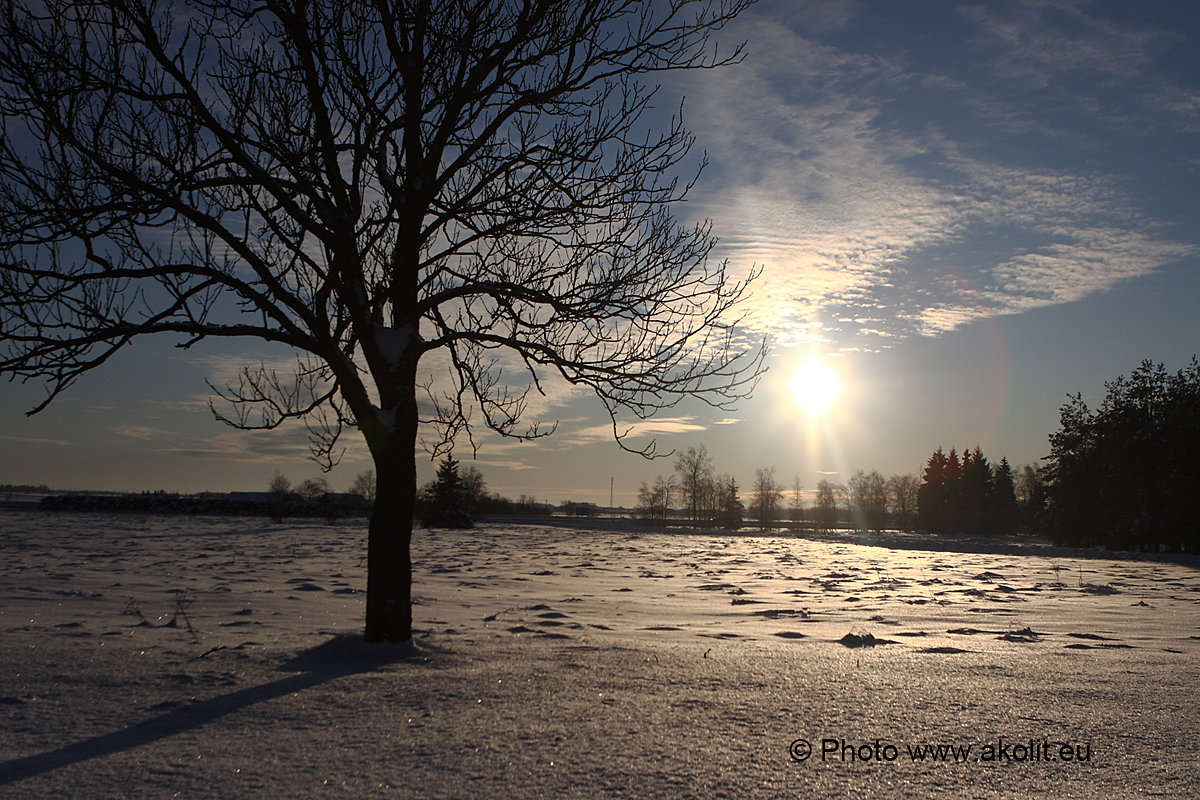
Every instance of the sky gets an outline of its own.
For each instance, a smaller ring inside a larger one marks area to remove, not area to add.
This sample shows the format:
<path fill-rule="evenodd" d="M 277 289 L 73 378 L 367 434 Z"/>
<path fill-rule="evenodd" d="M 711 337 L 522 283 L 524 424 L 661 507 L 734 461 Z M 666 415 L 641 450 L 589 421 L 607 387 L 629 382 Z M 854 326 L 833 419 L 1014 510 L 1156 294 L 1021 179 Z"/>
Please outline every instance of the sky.
<path fill-rule="evenodd" d="M 1200 8 L 1186 2 L 802 2 L 762 0 L 719 36 L 723 46 L 745 39 L 749 54 L 737 67 L 671 76 L 660 89 L 661 106 L 673 112 L 683 96 L 685 120 L 709 163 L 688 202 L 675 210 L 682 223 L 711 219 L 720 257 L 735 276 L 762 268 L 746 300 L 747 334 L 770 341 L 769 369 L 752 398 L 724 412 L 688 400 L 631 432 L 635 445 L 656 438 L 659 452 L 705 446 L 718 472 L 732 474 L 746 492 L 758 469 L 774 468 L 776 479 L 789 490 L 797 479 L 808 495 L 822 479 L 845 483 L 856 469 L 916 474 L 935 447 L 980 448 L 991 460 L 1032 465 L 1047 454 L 1061 404 L 1076 391 L 1094 405 L 1104 397 L 1104 384 L 1150 358 L 1176 371 L 1200 351 Z M 33 418 L 23 414 L 44 396 L 39 385 L 0 384 L 0 481 L 76 489 L 198 491 L 264 490 L 276 470 L 297 482 L 320 475 L 302 427 L 247 434 L 214 420 L 205 379 L 220 384 L 245 363 L 286 359 L 288 354 L 254 342 L 179 350 L 163 339 L 137 342 Z M 529 443 L 480 438 L 478 451 L 460 447 L 455 457 L 476 465 L 494 491 L 543 499 L 635 504 L 639 484 L 673 472 L 672 457 L 649 461 L 618 448 L 601 404 L 585 394 L 552 384 L 530 406 L 531 415 L 559 425 L 554 436 Z M 797 391 L 796 371 L 812 360 L 839 384 L 823 410 L 805 406 L 815 382 Z M 343 491 L 370 465 L 365 447 L 348 435 L 342 463 L 325 479 Z M 433 461 L 421 456 L 421 479 L 432 478 Z"/>

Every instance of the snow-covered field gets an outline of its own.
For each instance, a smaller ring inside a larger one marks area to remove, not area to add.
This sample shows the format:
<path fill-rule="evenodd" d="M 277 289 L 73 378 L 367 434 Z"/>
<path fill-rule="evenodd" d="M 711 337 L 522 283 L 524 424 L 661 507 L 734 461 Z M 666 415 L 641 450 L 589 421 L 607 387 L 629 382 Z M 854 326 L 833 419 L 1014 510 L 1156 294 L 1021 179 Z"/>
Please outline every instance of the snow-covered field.
<path fill-rule="evenodd" d="M 1196 563 L 1099 558 L 1066 551 L 959 543 L 984 552 L 940 552 L 916 537 L 890 537 L 892 548 L 770 535 L 716 535 L 489 524 L 471 531 L 418 531 L 414 544 L 418 657 L 402 658 L 394 647 L 360 644 L 366 543 L 364 524 L 1 511 L 0 520 L 0 797 L 291 798 L 328 797 L 597 798 L 1196 797 L 1200 788 L 1200 577 Z"/>

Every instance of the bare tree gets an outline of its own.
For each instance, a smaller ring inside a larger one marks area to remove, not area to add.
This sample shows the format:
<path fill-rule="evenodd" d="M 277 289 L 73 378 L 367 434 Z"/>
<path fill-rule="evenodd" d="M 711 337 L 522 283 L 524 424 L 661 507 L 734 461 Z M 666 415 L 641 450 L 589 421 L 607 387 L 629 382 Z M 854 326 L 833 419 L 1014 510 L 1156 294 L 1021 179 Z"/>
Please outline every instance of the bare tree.
<path fill-rule="evenodd" d="M 376 480 L 373 470 L 368 470 L 357 475 L 350 489 L 349 493 L 360 497 L 368 503 L 373 503 L 375 499 Z"/>
<path fill-rule="evenodd" d="M 858 530 L 881 530 L 885 527 L 888 495 L 885 480 L 879 472 L 872 470 L 870 474 L 858 469 L 848 483 L 853 522 Z"/>
<path fill-rule="evenodd" d="M 227 403 L 213 413 L 238 428 L 274 428 L 293 418 L 308 422 L 315 456 L 328 468 L 341 456 L 337 438 L 346 426 L 361 430 L 374 462 L 378 497 L 370 522 L 365 634 L 369 640 L 405 641 L 411 637 L 411 541 L 418 436 L 436 456 L 481 427 L 506 436 L 537 438 L 553 429 L 525 419 L 526 397 L 550 376 L 592 390 L 607 410 L 619 442 L 628 417 L 645 418 L 689 395 L 722 407 L 748 393 L 761 369 L 762 350 L 745 346 L 731 312 L 745 288 L 708 258 L 714 243 L 708 224 L 680 227 L 669 212 L 694 181 L 681 171 L 693 140 L 678 116 L 652 125 L 647 115 L 657 92 L 644 76 L 671 70 L 711 68 L 740 60 L 741 49 L 718 51 L 710 38 L 752 0 L 524 0 L 192 0 L 185 15 L 167 1 L 14 0 L 0 14 L 0 339 L 0 373 L 47 382 L 34 414 L 136 337 L 163 332 L 186 348 L 211 338 L 246 337 L 287 346 L 299 355 L 294 373 L 249 365 L 234 384 L 213 388 Z"/>
<path fill-rule="evenodd" d="M 851 521 L 856 530 L 863 531 L 867 530 L 868 480 L 866 473 L 859 468 L 850 478 L 847 484 L 847 489 L 850 500 Z"/>
<path fill-rule="evenodd" d="M 289 479 L 277 470 L 271 480 L 269 486 L 269 492 L 277 497 L 281 498 L 285 497 L 290 493 L 292 488 L 290 479 Z"/>
<path fill-rule="evenodd" d="M 322 499 L 329 493 L 330 489 L 328 482 L 323 478 L 313 478 L 301 482 L 295 489 L 295 493 L 300 499 L 313 501 Z"/>
<path fill-rule="evenodd" d="M 778 518 L 779 507 L 782 499 L 782 489 L 775 477 L 775 467 L 756 469 L 755 481 L 752 493 L 752 505 L 758 520 L 760 528 L 769 528 Z"/>
<path fill-rule="evenodd" d="M 648 521 L 664 522 L 671 517 L 671 505 L 673 496 L 679 491 L 672 475 L 666 477 L 658 475 L 653 485 L 642 482 L 639 492 L 638 511 L 641 518 Z"/>
<path fill-rule="evenodd" d="M 835 528 L 838 520 L 838 501 L 840 487 L 826 479 L 822 479 L 817 486 L 815 502 L 813 510 L 813 517 L 817 530 L 826 531 Z"/>
<path fill-rule="evenodd" d="M 691 447 L 677 455 L 675 469 L 679 479 L 679 491 L 683 501 L 686 505 L 693 528 L 699 526 L 701 522 L 710 519 L 708 513 L 714 491 L 712 460 L 707 451 L 705 445 L 701 445 L 699 449 Z"/>
<path fill-rule="evenodd" d="M 918 495 L 921 482 L 919 476 L 912 473 L 901 475 L 893 475 L 887 479 L 887 490 L 890 508 L 895 518 L 897 526 L 902 530 L 911 530 L 916 516 Z"/>

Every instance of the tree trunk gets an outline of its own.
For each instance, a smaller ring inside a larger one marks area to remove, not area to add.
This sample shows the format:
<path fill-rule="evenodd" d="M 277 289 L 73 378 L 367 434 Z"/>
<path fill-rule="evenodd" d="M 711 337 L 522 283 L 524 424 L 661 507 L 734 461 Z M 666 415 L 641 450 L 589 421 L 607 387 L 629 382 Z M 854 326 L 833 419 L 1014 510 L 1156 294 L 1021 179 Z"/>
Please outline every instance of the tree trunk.
<path fill-rule="evenodd" d="M 396 410 L 395 429 L 379 437 L 372 448 L 377 478 L 377 490 L 369 525 L 365 638 L 369 642 L 404 642 L 412 638 L 411 584 L 412 570 L 410 551 L 416 492 L 415 443 L 418 423 L 415 396 Z"/>

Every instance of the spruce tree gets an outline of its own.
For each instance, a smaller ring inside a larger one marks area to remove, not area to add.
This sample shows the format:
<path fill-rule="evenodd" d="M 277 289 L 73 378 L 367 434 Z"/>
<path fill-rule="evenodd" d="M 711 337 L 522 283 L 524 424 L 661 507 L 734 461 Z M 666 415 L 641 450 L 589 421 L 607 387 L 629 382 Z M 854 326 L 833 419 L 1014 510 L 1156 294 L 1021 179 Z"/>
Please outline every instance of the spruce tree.
<path fill-rule="evenodd" d="M 1018 510 L 1013 472 L 1007 458 L 1002 458 L 1000 462 L 993 468 L 991 486 L 990 518 L 993 532 L 1006 535 L 1014 532 L 1017 526 Z"/>
<path fill-rule="evenodd" d="M 459 472 L 459 462 L 450 456 L 440 462 L 435 480 L 430 490 L 430 509 L 424 520 L 426 527 L 457 528 L 471 528 L 475 524 L 466 509 L 465 487 Z"/>

